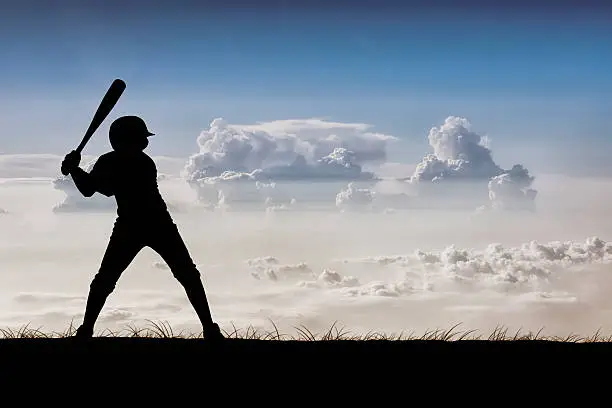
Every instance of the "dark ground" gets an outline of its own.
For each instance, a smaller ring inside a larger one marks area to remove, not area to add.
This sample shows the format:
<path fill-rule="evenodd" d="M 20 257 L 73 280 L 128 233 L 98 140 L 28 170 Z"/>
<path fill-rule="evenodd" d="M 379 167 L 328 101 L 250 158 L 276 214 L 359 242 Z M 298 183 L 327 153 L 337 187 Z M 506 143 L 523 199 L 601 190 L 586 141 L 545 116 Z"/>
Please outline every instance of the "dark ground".
<path fill-rule="evenodd" d="M 494 342 L 470 340 L 451 342 L 431 340 L 383 341 L 308 341 L 228 340 L 221 347 L 196 339 L 101 338 L 79 345 L 70 339 L 0 339 L 0 387 L 6 406 L 22 405 L 61 404 L 91 407 L 95 405 L 118 407 L 166 406 L 181 407 L 226 405 L 232 407 L 259 405 L 278 407 L 394 407 L 461 405 L 478 406 L 565 406 L 573 401 L 581 401 L 577 406 L 587 406 L 609 400 L 608 369 L 612 360 L 612 343 L 565 343 L 535 340 Z"/>
<path fill-rule="evenodd" d="M 496 341 L 476 340 L 447 341 L 431 340 L 408 340 L 404 341 L 380 340 L 280 341 L 264 340 L 228 339 L 219 345 L 202 339 L 105 337 L 95 337 L 85 342 L 64 338 L 0 339 L 0 361 L 7 363 L 11 361 L 22 362 L 28 359 L 36 359 L 39 363 L 56 364 L 69 361 L 102 360 L 108 363 L 125 359 L 144 362 L 154 360 L 158 362 L 207 361 L 222 358 L 227 361 L 249 361 L 277 359 L 281 365 L 286 358 L 303 366 L 324 362 L 330 359 L 357 359 L 362 362 L 377 361 L 383 365 L 386 359 L 396 360 L 407 358 L 414 362 L 423 359 L 442 358 L 451 360 L 486 358 L 494 355 L 497 361 L 526 361 L 535 356 L 539 359 L 554 359 L 562 356 L 566 359 L 612 357 L 612 343 L 601 342 L 589 343 L 540 340 Z"/>
<path fill-rule="evenodd" d="M 173 339 L 113 337 L 98 337 L 81 344 L 69 338 L 0 339 L 0 386 L 5 396 L 26 388 L 22 396 L 38 400 L 44 387 L 62 391 L 58 398 L 79 399 L 64 394 L 70 390 L 90 389 L 89 401 L 95 401 L 94 395 L 101 395 L 101 402 L 120 401 L 119 392 L 141 400 L 138 406 L 158 398 L 195 398 L 204 404 L 212 393 L 234 406 L 247 402 L 300 405 L 295 402 L 313 398 L 318 405 L 336 405 L 328 397 L 347 406 L 350 398 L 360 406 L 371 400 L 376 405 L 406 404 L 417 396 L 427 398 L 432 404 L 441 398 L 484 399 L 481 390 L 492 389 L 522 399 L 532 392 L 542 392 L 545 398 L 561 392 L 582 390 L 581 381 L 588 381 L 592 387 L 599 381 L 606 382 L 609 374 L 600 375 L 601 368 L 606 374 L 612 362 L 612 343 L 579 343 L 538 340 L 496 341 L 465 340 L 455 341 L 421 340 L 391 341 L 382 340 L 290 341 L 229 339 L 219 346 L 201 339 Z M 568 389 L 560 381 L 571 382 Z"/>

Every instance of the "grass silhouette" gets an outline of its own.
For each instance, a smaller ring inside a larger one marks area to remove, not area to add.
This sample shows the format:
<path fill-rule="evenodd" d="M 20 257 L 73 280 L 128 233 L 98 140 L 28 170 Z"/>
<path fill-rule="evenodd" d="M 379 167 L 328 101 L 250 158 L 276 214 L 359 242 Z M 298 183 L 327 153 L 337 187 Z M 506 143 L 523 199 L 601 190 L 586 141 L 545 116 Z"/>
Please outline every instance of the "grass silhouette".
<path fill-rule="evenodd" d="M 476 341 L 496 342 L 507 341 L 539 341 L 573 343 L 612 343 L 612 335 L 602 335 L 599 330 L 592 335 L 586 336 L 571 333 L 565 336 L 546 336 L 542 335 L 543 328 L 536 332 L 531 331 L 524 333 L 519 330 L 515 332 L 510 332 L 502 326 L 498 326 L 490 334 L 479 334 L 475 329 L 463 331 L 457 329 L 461 323 L 446 329 L 427 330 L 423 334 L 388 333 L 374 331 L 361 334 L 353 333 L 344 327 L 339 327 L 336 322 L 327 330 L 323 332 L 313 332 L 304 326 L 294 327 L 296 334 L 289 334 L 280 332 L 277 326 L 272 322 L 274 330 L 263 330 L 250 326 L 244 329 L 233 327 L 232 331 L 222 330 L 224 335 L 227 339 L 269 341 L 301 341 L 314 342 L 337 341 L 435 341 L 439 342 Z M 127 325 L 125 329 L 113 331 L 105 329 L 94 334 L 96 338 L 132 338 L 155 339 L 200 339 L 204 337 L 201 332 L 196 333 L 184 331 L 176 332 L 168 322 L 157 322 L 148 320 L 148 327 L 139 327 L 132 325 Z M 69 338 L 75 334 L 77 327 L 72 322 L 64 332 L 53 331 L 47 332 L 39 328 L 34 328 L 27 324 L 21 327 L 0 329 L 0 340 L 13 339 L 62 339 Z"/>

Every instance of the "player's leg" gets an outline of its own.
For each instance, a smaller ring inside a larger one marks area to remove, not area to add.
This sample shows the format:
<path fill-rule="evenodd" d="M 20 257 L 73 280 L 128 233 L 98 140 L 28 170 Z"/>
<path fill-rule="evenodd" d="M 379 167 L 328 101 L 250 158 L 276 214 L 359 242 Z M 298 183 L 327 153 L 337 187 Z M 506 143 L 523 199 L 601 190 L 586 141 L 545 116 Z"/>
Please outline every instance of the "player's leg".
<path fill-rule="evenodd" d="M 112 293 L 119 278 L 143 247 L 142 243 L 132 234 L 130 234 L 129 229 L 116 226 L 112 233 L 106 250 L 97 273 L 91 282 L 83 322 L 77 332 L 77 337 L 88 337 L 92 336 L 95 323 L 105 303 L 108 296 Z"/>
<path fill-rule="evenodd" d="M 218 339 L 223 337 L 217 324 L 214 323 L 201 277 L 200 273 L 192 259 L 178 229 L 175 224 L 171 224 L 158 230 L 148 243 L 151 248 L 159 254 L 169 267 L 173 275 L 183 287 L 202 325 L 205 338 Z"/>

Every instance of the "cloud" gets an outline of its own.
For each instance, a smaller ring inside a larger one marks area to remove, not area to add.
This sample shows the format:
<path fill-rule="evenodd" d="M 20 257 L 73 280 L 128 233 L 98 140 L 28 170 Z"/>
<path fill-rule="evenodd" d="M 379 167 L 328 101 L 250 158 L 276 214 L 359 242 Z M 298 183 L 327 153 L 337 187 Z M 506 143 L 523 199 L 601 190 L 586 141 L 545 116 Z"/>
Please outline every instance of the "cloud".
<path fill-rule="evenodd" d="M 281 264 L 277 258 L 269 256 L 246 260 L 247 264 L 251 269 L 251 276 L 259 280 L 269 280 L 273 281 L 290 280 L 294 280 L 306 277 L 313 277 L 314 275 L 313 271 L 306 263 L 290 264 Z"/>
<path fill-rule="evenodd" d="M 169 270 L 169 267 L 165 262 L 161 261 L 156 261 L 154 262 L 153 262 L 152 266 L 157 269 L 168 270 Z"/>
<path fill-rule="evenodd" d="M 411 178 L 412 182 L 433 181 L 452 179 L 483 179 L 487 180 L 504 172 L 492 159 L 491 151 L 486 146 L 486 139 L 470 130 L 471 125 L 466 118 L 451 116 L 447 118 L 442 126 L 431 128 L 428 137 L 429 143 L 433 150 L 433 154 L 427 154 L 417 166 Z"/>
<path fill-rule="evenodd" d="M 505 290 L 525 288 L 529 291 L 538 289 L 538 285 L 554 278 L 554 274 L 567 271 L 572 267 L 588 264 L 601 263 L 610 263 L 612 259 L 612 244 L 597 237 L 590 237 L 583 242 L 569 241 L 554 241 L 546 243 L 531 241 L 516 247 L 506 247 L 500 244 L 492 243 L 482 250 L 459 248 L 453 245 L 447 247 L 440 251 L 430 251 L 416 250 L 410 254 L 404 255 L 372 257 L 354 260 L 343 260 L 347 263 L 362 263 L 373 264 L 388 268 L 395 268 L 405 272 L 404 278 L 396 282 L 391 282 L 375 285 L 378 289 L 384 289 L 385 293 L 408 294 L 419 292 L 441 291 L 445 289 L 476 289 L 486 287 Z M 366 290 L 362 287 L 351 294 L 372 294 L 371 287 Z"/>
<path fill-rule="evenodd" d="M 360 283 L 357 278 L 350 276 L 343 276 L 335 270 L 328 269 L 324 269 L 316 278 L 316 280 L 304 281 L 298 282 L 297 286 L 308 288 L 329 288 L 333 289 L 340 288 L 348 288 L 359 287 Z"/>
<path fill-rule="evenodd" d="M 308 158 L 315 159 L 328 155 L 336 148 L 345 148 L 354 152 L 358 163 L 373 162 L 386 162 L 386 149 L 389 143 L 398 140 L 393 136 L 370 131 L 372 125 L 361 123 L 347 123 L 327 121 L 322 119 L 312 118 L 314 119 L 299 119 L 279 120 L 268 122 L 263 122 L 253 125 L 235 125 L 235 128 L 247 131 L 264 132 L 277 139 L 283 140 L 289 138 L 297 139 L 297 146 L 304 147 L 306 151 L 297 152 Z"/>
<path fill-rule="evenodd" d="M 261 171 L 257 170 L 250 173 L 228 171 L 224 172 L 218 176 L 212 176 L 199 180 L 196 190 L 198 201 L 210 209 L 232 210 L 244 206 L 265 208 L 269 206 L 280 205 L 290 205 L 293 200 L 292 198 L 283 196 L 282 192 L 276 189 L 276 183 L 272 182 L 259 181 Z"/>
<path fill-rule="evenodd" d="M 376 170 L 377 175 L 382 178 L 388 178 L 397 179 L 409 177 L 413 174 L 416 164 L 393 162 L 385 162 L 380 165 Z"/>
<path fill-rule="evenodd" d="M 386 147 L 395 137 L 369 131 L 370 125 L 362 124 L 330 122 L 318 119 L 296 120 L 285 120 L 248 125 L 231 125 L 220 117 L 211 122 L 209 129 L 203 131 L 197 139 L 199 152 L 189 157 L 183 173 L 186 180 L 197 192 L 199 200 L 216 206 L 222 197 L 227 205 L 230 195 L 236 195 L 236 188 L 229 192 L 228 183 L 239 183 L 241 189 L 247 189 L 246 184 L 254 185 L 257 181 L 270 185 L 278 182 L 313 181 L 324 182 L 335 181 L 374 180 L 376 175 L 362 170 L 364 164 L 384 161 L 386 157 Z M 267 196 L 258 196 L 251 187 L 252 193 L 244 193 L 257 203 L 266 200 Z"/>
<path fill-rule="evenodd" d="M 59 172 L 60 165 L 62 160 L 61 156 L 49 154 L 4 154 L 0 156 L 0 178 L 55 178 Z"/>
<path fill-rule="evenodd" d="M 121 322 L 128 321 L 133 321 L 137 315 L 136 313 L 131 311 L 119 308 L 107 308 L 101 312 L 99 317 L 99 321 L 104 324 Z"/>
<path fill-rule="evenodd" d="M 490 208 L 497 210 L 504 210 L 508 209 L 513 210 L 534 210 L 534 201 L 537 194 L 536 190 L 529 188 L 535 178 L 521 165 L 515 165 L 512 169 L 500 175 L 493 177 L 488 183 L 490 203 Z"/>
<path fill-rule="evenodd" d="M 363 188 L 357 188 L 353 183 L 349 183 L 347 187 L 339 192 L 336 197 L 336 205 L 341 211 L 360 210 L 370 208 L 374 200 L 375 194 L 371 189 Z"/>
<path fill-rule="evenodd" d="M 268 197 L 265 202 L 266 208 L 266 212 L 270 213 L 291 211 L 302 208 L 294 197 L 287 203 L 275 203 L 273 198 Z"/>
<path fill-rule="evenodd" d="M 256 279 L 275 282 L 284 281 L 292 283 L 299 287 L 310 288 L 338 288 L 355 287 L 360 285 L 359 280 L 351 276 L 346 277 L 332 269 L 324 268 L 318 275 L 307 263 L 289 264 L 282 264 L 277 258 L 270 256 L 246 260 L 251 269 L 251 276 Z"/>
<path fill-rule="evenodd" d="M 465 118 L 449 115 L 442 125 L 430 128 L 428 139 L 432 151 L 414 166 L 384 163 L 389 143 L 396 141 L 396 137 L 372 132 L 370 125 L 359 123 L 342 123 L 326 121 L 321 119 L 283 120 L 247 125 L 230 124 L 221 118 L 216 118 L 198 137 L 199 152 L 189 157 L 182 175 L 196 192 L 199 202 L 210 208 L 282 208 L 287 208 L 292 199 L 300 203 L 325 202 L 343 210 L 373 206 L 374 197 L 381 208 L 410 207 L 430 208 L 456 206 L 471 209 L 483 206 L 488 209 L 503 210 L 522 208 L 533 208 L 537 192 L 529 187 L 533 178 L 523 166 L 518 164 L 507 170 L 500 167 L 493 159 L 487 138 L 471 130 L 471 123 Z M 378 163 L 382 172 L 391 173 L 413 169 L 411 176 L 402 180 L 408 182 L 408 191 L 386 192 L 372 188 L 381 180 L 376 174 L 363 170 L 364 165 Z M 320 192 L 300 195 L 298 191 L 303 187 L 298 182 L 316 182 Z M 332 194 L 329 187 L 332 182 L 337 183 Z M 524 171 L 527 177 L 520 175 Z"/>
<path fill-rule="evenodd" d="M 86 300 L 86 297 L 79 295 L 72 295 L 56 293 L 30 292 L 25 292 L 17 294 L 13 297 L 13 301 L 19 304 L 46 304 L 65 303 L 76 302 L 80 305 L 84 301 Z"/>
<path fill-rule="evenodd" d="M 452 245 L 440 250 L 415 250 L 406 254 L 338 260 L 343 267 L 363 275 L 359 278 L 342 272 L 336 268 L 324 267 L 318 272 L 307 263 L 285 264 L 273 256 L 250 259 L 247 263 L 253 278 L 271 284 L 288 284 L 301 288 L 333 291 L 342 296 L 357 297 L 430 297 L 479 293 L 485 290 L 502 294 L 513 293 L 540 302 L 571 301 L 572 297 L 554 291 L 554 283 L 564 280 L 567 274 L 576 277 L 578 267 L 598 264 L 607 265 L 612 262 L 612 244 L 597 237 L 590 237 L 582 241 L 553 241 L 547 242 L 529 241 L 517 246 L 506 246 L 494 242 L 482 248 L 463 248 Z"/>
<path fill-rule="evenodd" d="M 465 117 L 449 116 L 441 126 L 431 128 L 428 135 L 428 140 L 433 152 L 425 155 L 417 165 L 412 175 L 406 179 L 416 190 L 420 198 L 433 198 L 439 202 L 440 196 L 462 195 L 469 207 L 473 208 L 474 203 L 492 201 L 486 205 L 496 209 L 514 209 L 518 207 L 516 203 L 521 200 L 521 207 L 532 206 L 537 192 L 529 188 L 534 178 L 528 175 L 528 170 L 519 164 L 506 171 L 494 162 L 487 138 L 472 131 L 471 124 Z M 513 203 L 501 204 L 505 199 L 512 199 Z M 456 184 L 455 188 L 450 187 L 449 182 Z M 448 201 L 454 205 L 458 202 Z"/>

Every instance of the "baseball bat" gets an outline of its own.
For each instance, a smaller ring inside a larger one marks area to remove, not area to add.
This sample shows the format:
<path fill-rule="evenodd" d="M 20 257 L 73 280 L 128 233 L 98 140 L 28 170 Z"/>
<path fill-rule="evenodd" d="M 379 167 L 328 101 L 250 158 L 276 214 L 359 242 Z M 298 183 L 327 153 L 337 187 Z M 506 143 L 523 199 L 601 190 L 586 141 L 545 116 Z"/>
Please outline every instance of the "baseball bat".
<path fill-rule="evenodd" d="M 115 79 L 110 86 L 100 103 L 85 133 L 81 142 L 76 149 L 76 152 L 81 153 L 83 149 L 94 133 L 109 114 L 119 99 L 126 87 L 126 85 L 124 81 L 120 79 Z M 62 170 L 63 175 L 67 175 L 63 168 Z"/>

